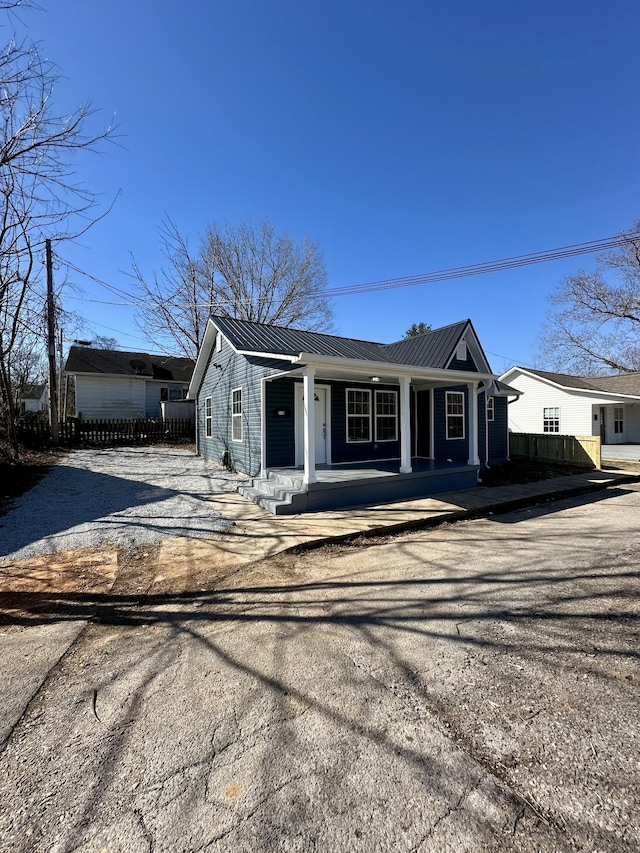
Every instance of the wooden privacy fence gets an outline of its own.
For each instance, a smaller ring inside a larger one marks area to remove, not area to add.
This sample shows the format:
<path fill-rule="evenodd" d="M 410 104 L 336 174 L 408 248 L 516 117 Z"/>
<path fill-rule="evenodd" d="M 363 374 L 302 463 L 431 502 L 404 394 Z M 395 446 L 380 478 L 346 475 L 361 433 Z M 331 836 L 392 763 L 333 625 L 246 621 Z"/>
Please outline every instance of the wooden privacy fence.
<path fill-rule="evenodd" d="M 150 444 L 164 442 L 188 443 L 195 441 L 195 422 L 191 419 L 122 419 L 88 420 L 71 419 L 59 424 L 59 434 L 60 444 L 67 446 L 96 446 Z M 18 427 L 18 439 L 27 446 L 42 446 L 50 443 L 50 427 L 45 421 L 27 421 Z"/>
<path fill-rule="evenodd" d="M 599 469 L 601 465 L 601 441 L 600 436 L 579 436 L 547 434 L 509 433 L 510 454 L 511 458 L 523 458 L 535 461 L 544 461 L 568 464 L 581 465 Z"/>

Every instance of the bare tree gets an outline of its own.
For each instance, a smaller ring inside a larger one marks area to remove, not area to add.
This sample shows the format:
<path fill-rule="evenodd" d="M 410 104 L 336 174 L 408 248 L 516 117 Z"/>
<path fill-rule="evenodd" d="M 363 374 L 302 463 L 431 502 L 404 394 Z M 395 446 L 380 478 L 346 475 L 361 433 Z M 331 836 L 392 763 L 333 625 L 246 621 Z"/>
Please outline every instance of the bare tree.
<path fill-rule="evenodd" d="M 43 59 L 37 45 L 12 38 L 0 50 L 0 419 L 16 455 L 15 413 L 12 403 L 11 355 L 14 349 L 24 345 L 25 338 L 39 331 L 43 306 L 40 262 L 46 236 L 54 240 L 69 239 L 89 227 L 96 198 L 76 179 L 74 159 L 78 151 L 95 151 L 99 143 L 111 136 L 112 128 L 93 134 L 88 129 L 93 110 L 87 103 L 69 115 L 56 113 L 53 106 L 54 89 L 58 78 L 51 63 Z M 0 3 L 0 9 L 15 8 L 17 3 Z"/>
<path fill-rule="evenodd" d="M 580 271 L 564 279 L 551 299 L 551 307 L 541 339 L 541 355 L 545 364 L 562 372 L 589 375 L 640 370 L 640 220 L 631 229 L 620 234 L 625 241 L 621 247 L 600 256 L 594 272 Z"/>
<path fill-rule="evenodd" d="M 149 281 L 134 261 L 133 272 L 141 297 L 137 321 L 140 329 L 151 342 L 161 341 L 195 359 L 204 333 L 208 316 L 212 313 L 258 322 L 317 331 L 331 330 L 333 318 L 332 306 L 325 292 L 327 278 L 323 258 L 317 245 L 306 238 L 298 246 L 290 236 L 277 234 L 273 225 L 269 222 L 216 225 L 208 227 L 197 254 L 192 253 L 186 240 L 171 221 L 167 220 L 161 229 L 161 240 L 166 266 Z"/>

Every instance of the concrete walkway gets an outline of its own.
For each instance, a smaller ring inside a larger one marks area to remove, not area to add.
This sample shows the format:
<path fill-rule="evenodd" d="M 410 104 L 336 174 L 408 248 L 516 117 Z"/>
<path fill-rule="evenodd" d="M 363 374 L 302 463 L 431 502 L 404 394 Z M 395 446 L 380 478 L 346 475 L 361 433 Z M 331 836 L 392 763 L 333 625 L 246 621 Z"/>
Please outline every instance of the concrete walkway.
<path fill-rule="evenodd" d="M 596 471 L 525 484 L 491 488 L 485 487 L 442 493 L 436 496 L 371 506 L 301 514 L 296 516 L 275 516 L 235 493 L 218 494 L 212 498 L 218 511 L 233 522 L 232 528 L 216 537 L 204 540 L 167 539 L 160 546 L 159 562 L 163 581 L 169 575 L 186 575 L 190 569 L 184 564 L 185 558 L 191 567 L 207 565 L 218 571 L 253 562 L 296 548 L 311 548 L 362 536 L 382 535 L 414 528 L 423 528 L 505 512 L 554 499 L 582 494 L 630 482 L 640 481 L 640 475 L 619 470 Z"/>

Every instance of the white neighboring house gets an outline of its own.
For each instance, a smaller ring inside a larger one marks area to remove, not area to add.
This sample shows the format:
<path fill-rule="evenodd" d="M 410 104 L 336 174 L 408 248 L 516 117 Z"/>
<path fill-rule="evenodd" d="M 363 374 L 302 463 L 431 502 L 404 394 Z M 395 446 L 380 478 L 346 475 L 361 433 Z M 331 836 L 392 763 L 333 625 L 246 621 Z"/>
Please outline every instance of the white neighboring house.
<path fill-rule="evenodd" d="M 509 404 L 509 428 L 511 432 L 534 433 L 555 433 L 567 435 L 601 435 L 602 444 L 620 444 L 640 442 L 640 372 L 598 377 L 581 377 L 514 366 L 500 377 L 500 381 L 507 383 L 520 391 L 521 396 Z"/>
<path fill-rule="evenodd" d="M 46 383 L 34 383 L 23 387 L 22 393 L 18 398 L 18 404 L 21 413 L 35 413 L 48 411 L 49 402 L 48 387 Z"/>
<path fill-rule="evenodd" d="M 64 369 L 68 376 L 73 377 L 75 388 L 75 415 L 84 419 L 109 419 L 160 418 L 160 401 L 179 401 L 185 399 L 195 362 L 187 358 L 145 353 L 94 349 L 89 347 L 71 346 Z"/>

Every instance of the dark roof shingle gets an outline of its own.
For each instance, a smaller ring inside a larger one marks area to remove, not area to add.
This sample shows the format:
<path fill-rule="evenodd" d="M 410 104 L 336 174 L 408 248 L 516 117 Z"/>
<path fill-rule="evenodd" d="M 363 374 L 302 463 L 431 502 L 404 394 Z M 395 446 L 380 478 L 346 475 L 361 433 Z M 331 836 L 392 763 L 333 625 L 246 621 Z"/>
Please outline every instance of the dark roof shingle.
<path fill-rule="evenodd" d="M 186 383 L 190 381 L 194 367 L 194 361 L 188 358 L 145 353 L 95 349 L 88 347 L 71 346 L 65 366 L 66 373 L 89 373 L 115 375 L 138 376 L 167 381 Z"/>

